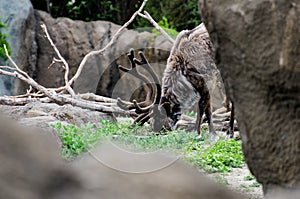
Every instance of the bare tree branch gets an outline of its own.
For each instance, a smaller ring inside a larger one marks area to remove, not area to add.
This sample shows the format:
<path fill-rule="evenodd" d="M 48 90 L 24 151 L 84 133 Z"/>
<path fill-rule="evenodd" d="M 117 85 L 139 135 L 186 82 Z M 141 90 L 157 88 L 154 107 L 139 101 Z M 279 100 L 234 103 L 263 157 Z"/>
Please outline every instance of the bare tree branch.
<path fill-rule="evenodd" d="M 47 97 L 43 98 L 34 98 L 24 97 L 20 98 L 16 97 L 10 97 L 4 96 L 6 97 L 0 97 L 0 100 L 1 104 L 7 105 L 20 106 L 26 105 L 26 104 L 34 102 L 37 102 L 50 103 L 54 101 Z"/>
<path fill-rule="evenodd" d="M 74 91 L 71 87 L 70 85 L 68 75 L 69 77 L 69 66 L 67 62 L 60 53 L 59 51 L 52 40 L 48 32 L 45 24 L 42 24 L 41 27 L 45 33 L 46 35 L 46 37 L 50 43 L 50 44 L 53 48 L 59 58 L 59 62 L 60 61 L 63 63 L 65 71 L 64 77 L 65 81 L 65 88 L 71 95 L 73 97 L 75 96 L 75 92 Z M 53 60 L 56 61 L 56 59 Z"/>
<path fill-rule="evenodd" d="M 144 14 L 140 13 L 138 13 L 138 15 L 148 20 L 162 35 L 172 43 L 174 43 L 174 39 L 169 36 L 165 31 L 165 30 L 162 29 L 155 21 L 150 15 L 147 11 L 144 11 Z"/>
<path fill-rule="evenodd" d="M 11 57 L 8 52 L 6 45 L 4 44 L 3 46 L 5 50 L 5 52 L 8 58 L 15 68 L 14 68 L 7 66 L 3 66 L 7 69 L 13 70 L 17 71 L 23 75 L 28 78 L 29 77 L 28 74 L 21 70 Z"/>
<path fill-rule="evenodd" d="M 94 101 L 99 102 L 111 103 L 115 103 L 116 105 L 117 101 L 116 99 L 115 99 L 102 96 L 97 95 L 93 93 L 85 93 L 83 94 L 79 94 L 79 96 L 83 99 Z"/>

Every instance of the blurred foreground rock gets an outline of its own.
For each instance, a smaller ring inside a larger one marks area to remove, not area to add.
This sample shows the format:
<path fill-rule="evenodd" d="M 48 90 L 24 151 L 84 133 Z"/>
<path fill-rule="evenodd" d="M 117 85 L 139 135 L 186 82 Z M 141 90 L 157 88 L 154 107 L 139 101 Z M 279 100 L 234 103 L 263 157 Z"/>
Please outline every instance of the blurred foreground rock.
<path fill-rule="evenodd" d="M 119 152 L 112 146 L 102 146 L 92 152 L 93 156 L 88 155 L 74 162 L 68 163 L 64 162 L 59 156 L 59 151 L 55 139 L 47 134 L 43 134 L 21 127 L 10 121 L 1 117 L 0 122 L 1 130 L 0 137 L 0 198 L 20 199 L 24 198 L 37 199 L 42 198 L 71 199 L 94 199 L 98 198 L 115 199 L 119 198 L 126 199 L 145 199 L 162 198 L 213 199 L 242 199 L 243 197 L 224 188 L 212 182 L 200 174 L 197 170 L 177 161 L 165 168 L 149 173 L 134 174 L 121 172 L 104 165 L 120 165 L 124 168 L 129 169 L 133 166 L 148 167 L 149 163 L 153 165 L 168 160 L 167 156 L 159 154 L 150 155 L 148 159 L 144 164 L 129 153 L 123 152 Z M 95 157 L 98 157 L 105 162 L 99 162 Z"/>
<path fill-rule="evenodd" d="M 236 115 L 243 144 L 243 149 L 248 166 L 259 182 L 263 184 L 264 192 L 270 194 L 277 189 L 289 190 L 300 189 L 300 88 L 300 64 L 299 60 L 300 50 L 299 24 L 300 16 L 300 6 L 299 1 L 268 0 L 264 1 L 240 0 L 227 1 L 209 0 L 199 0 L 199 6 L 203 13 L 201 13 L 216 49 L 217 64 L 224 80 L 227 93 L 236 105 Z"/>

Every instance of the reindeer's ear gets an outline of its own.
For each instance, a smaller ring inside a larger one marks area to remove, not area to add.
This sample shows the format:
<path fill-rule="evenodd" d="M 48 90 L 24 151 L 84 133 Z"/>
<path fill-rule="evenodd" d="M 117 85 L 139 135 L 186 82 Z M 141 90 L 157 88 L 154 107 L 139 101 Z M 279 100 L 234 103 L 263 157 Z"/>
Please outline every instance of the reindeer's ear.
<path fill-rule="evenodd" d="M 167 115 L 169 115 L 171 111 L 171 106 L 170 102 L 164 101 L 166 102 L 161 103 L 160 108 L 161 112 L 163 108 L 164 110 L 165 111 Z"/>
<path fill-rule="evenodd" d="M 162 96 L 160 100 L 160 104 L 162 104 L 168 101 L 166 97 L 164 96 Z M 165 92 L 165 91 L 164 90 L 164 92 Z"/>

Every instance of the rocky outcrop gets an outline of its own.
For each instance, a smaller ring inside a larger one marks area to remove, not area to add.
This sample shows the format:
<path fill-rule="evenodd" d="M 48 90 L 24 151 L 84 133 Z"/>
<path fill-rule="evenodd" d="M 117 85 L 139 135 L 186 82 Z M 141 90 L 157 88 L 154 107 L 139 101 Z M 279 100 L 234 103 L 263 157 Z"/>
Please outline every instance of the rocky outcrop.
<path fill-rule="evenodd" d="M 106 113 L 102 113 L 98 111 L 93 111 L 72 106 L 73 105 L 65 105 L 61 106 L 54 103 L 45 103 L 33 102 L 35 103 L 30 103 L 24 106 L 16 106 L 0 105 L 0 113 L 16 121 L 20 124 L 25 126 L 29 126 L 38 128 L 44 131 L 51 131 L 55 134 L 51 125 L 60 122 L 66 125 L 72 125 L 81 126 L 89 124 L 95 125 L 95 127 L 100 127 L 102 120 L 109 120 L 115 122 L 116 120 L 114 116 Z"/>
<path fill-rule="evenodd" d="M 199 0 L 199 6 L 202 11 L 202 15 L 213 40 L 214 45 L 217 49 L 216 56 L 218 65 L 225 82 L 225 87 L 229 96 L 236 105 L 236 114 L 243 143 L 243 149 L 249 168 L 263 186 L 265 193 L 270 193 L 275 189 L 300 189 L 300 137 L 299 133 L 300 125 L 300 67 L 299 63 L 300 47 L 299 27 L 300 13 L 300 6 L 299 1 L 268 0 L 264 1 L 236 1 Z"/>
<path fill-rule="evenodd" d="M 35 25 L 34 10 L 31 4 L 30 0 L 24 0 L 20 1 L 16 0 L 9 1 L 0 1 L 0 16 L 2 20 L 8 27 L 7 31 L 7 35 L 9 35 L 8 41 L 12 49 L 12 56 L 15 61 L 19 66 L 23 68 L 33 77 L 36 70 L 37 49 L 37 45 L 35 39 Z M 0 95 L 13 95 L 25 89 L 24 85 L 17 80 L 4 76 L 0 76 Z M 7 63 L 2 63 L 5 64 L 11 65 L 8 61 Z M 0 60 L 0 63 L 5 62 Z"/>

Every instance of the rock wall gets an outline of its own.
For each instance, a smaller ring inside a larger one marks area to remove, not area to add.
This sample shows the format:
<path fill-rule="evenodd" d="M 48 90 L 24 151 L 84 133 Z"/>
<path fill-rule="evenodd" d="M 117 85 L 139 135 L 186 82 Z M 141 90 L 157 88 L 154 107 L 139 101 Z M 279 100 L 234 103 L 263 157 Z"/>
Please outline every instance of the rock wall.
<path fill-rule="evenodd" d="M 36 71 L 36 63 L 37 55 L 36 51 L 37 49 L 37 45 L 35 39 L 35 19 L 33 13 L 34 11 L 30 1 L 28 0 L 24 0 L 20 1 L 16 0 L 12 0 L 10 1 L 0 1 L 0 15 L 3 21 L 8 27 L 6 34 L 9 35 L 8 41 L 12 49 L 12 56 L 15 61 L 19 66 L 24 67 L 29 74 L 34 77 L 34 71 Z M 10 95 L 15 94 L 20 92 L 20 90 L 24 90 L 24 85 L 17 80 L 8 77 L 0 76 L 0 95 Z M 5 64 L 11 65 L 8 61 L 5 63 L 0 60 L 1 64 L 5 65 Z M 2 30 L 5 31 L 5 29 Z"/>
<path fill-rule="evenodd" d="M 300 6 L 299 1 L 268 0 L 263 1 L 239 0 L 228 1 L 206 0 L 199 0 L 199 6 L 202 11 L 202 16 L 208 29 L 216 49 L 217 64 L 223 76 L 227 93 L 236 105 L 236 114 L 243 143 L 243 149 L 248 166 L 259 182 L 263 184 L 264 191 L 267 195 L 276 189 L 300 189 L 300 119 L 300 66 L 299 62 L 300 48 L 299 26 L 300 14 Z"/>

